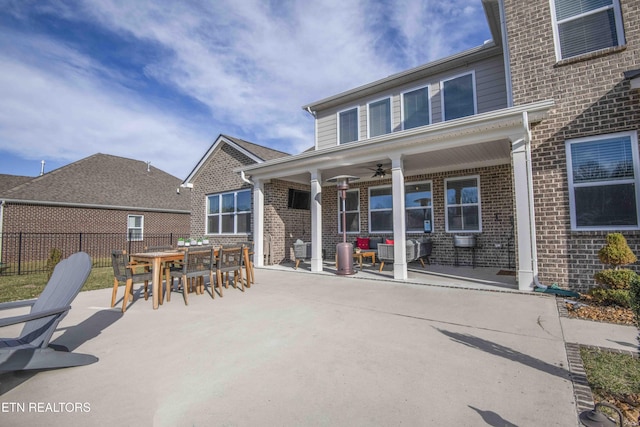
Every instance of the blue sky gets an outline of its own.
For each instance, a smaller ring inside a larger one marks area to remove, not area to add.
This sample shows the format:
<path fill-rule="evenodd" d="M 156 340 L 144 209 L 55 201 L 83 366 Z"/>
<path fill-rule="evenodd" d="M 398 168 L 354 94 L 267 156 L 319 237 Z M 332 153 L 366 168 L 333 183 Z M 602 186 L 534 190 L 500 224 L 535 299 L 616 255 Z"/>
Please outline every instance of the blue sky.
<path fill-rule="evenodd" d="M 133 0 L 0 0 L 0 174 L 38 176 L 44 159 L 46 172 L 99 152 L 145 161 L 183 180 L 221 132 L 295 155 L 313 145 L 314 127 L 312 118 L 301 106 L 396 73 L 482 44 L 490 35 L 480 0 L 310 0 L 185 0 L 181 1 Z"/>

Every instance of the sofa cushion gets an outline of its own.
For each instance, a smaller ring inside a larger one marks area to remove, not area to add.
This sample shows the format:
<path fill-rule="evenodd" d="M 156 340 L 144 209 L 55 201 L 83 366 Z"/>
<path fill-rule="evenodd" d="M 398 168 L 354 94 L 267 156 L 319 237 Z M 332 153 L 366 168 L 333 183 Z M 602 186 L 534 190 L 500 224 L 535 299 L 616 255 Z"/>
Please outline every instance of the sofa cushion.
<path fill-rule="evenodd" d="M 390 244 L 392 245 L 394 244 L 394 240 L 388 239 L 387 238 L 385 242 L 386 244 Z"/>
<path fill-rule="evenodd" d="M 362 238 L 358 237 L 356 243 L 358 248 L 365 250 L 370 248 L 370 239 L 368 238 Z"/>
<path fill-rule="evenodd" d="M 378 244 L 382 243 L 383 241 L 382 237 L 370 237 L 369 240 L 369 249 L 373 250 L 377 250 L 378 246 Z"/>

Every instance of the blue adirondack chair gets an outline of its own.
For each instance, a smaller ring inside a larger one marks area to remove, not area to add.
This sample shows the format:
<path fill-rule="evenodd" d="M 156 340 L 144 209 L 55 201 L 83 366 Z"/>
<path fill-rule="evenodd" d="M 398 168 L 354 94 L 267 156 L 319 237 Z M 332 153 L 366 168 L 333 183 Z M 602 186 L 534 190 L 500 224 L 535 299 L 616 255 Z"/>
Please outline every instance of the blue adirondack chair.
<path fill-rule="evenodd" d="M 85 365 L 96 362 L 98 358 L 91 355 L 70 352 L 62 346 L 50 344 L 50 340 L 59 323 L 66 315 L 71 307 L 71 303 L 80 291 L 91 272 L 91 260 L 88 254 L 82 252 L 78 252 L 59 262 L 41 295 L 37 299 L 4 303 L 0 305 L 0 310 L 31 306 L 31 313 L 0 319 L 0 327 L 24 323 L 22 331 L 18 338 L 0 338 L 0 373 L 24 370 L 58 368 Z"/>

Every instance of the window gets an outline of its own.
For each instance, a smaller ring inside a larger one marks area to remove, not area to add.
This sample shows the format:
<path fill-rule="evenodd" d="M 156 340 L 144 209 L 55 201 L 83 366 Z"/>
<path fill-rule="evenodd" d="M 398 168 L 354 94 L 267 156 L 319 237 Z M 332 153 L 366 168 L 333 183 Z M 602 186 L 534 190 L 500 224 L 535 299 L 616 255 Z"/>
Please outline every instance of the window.
<path fill-rule="evenodd" d="M 554 33 L 556 56 L 558 60 L 569 58 L 590 52 L 625 44 L 619 0 L 551 0 L 551 7 L 553 11 Z"/>
<path fill-rule="evenodd" d="M 431 230 L 433 225 L 432 202 L 431 182 L 424 182 L 420 183 L 411 183 L 405 185 L 406 232 L 417 232 L 421 233 L 425 231 L 425 221 L 428 221 L 429 231 Z"/>
<path fill-rule="evenodd" d="M 450 120 L 476 114 L 475 74 L 473 72 L 442 81 L 441 87 L 442 107 L 443 121 Z"/>
<path fill-rule="evenodd" d="M 402 117 L 403 129 L 409 129 L 430 124 L 430 116 L 429 93 L 428 87 L 424 87 L 404 93 L 402 95 Z"/>
<path fill-rule="evenodd" d="M 359 189 L 347 190 L 346 195 L 345 205 L 346 221 L 347 225 L 346 230 L 347 233 L 359 233 L 360 231 L 359 193 Z M 343 222 L 342 218 L 343 206 L 342 200 L 338 194 L 338 216 L 339 232 L 342 233 L 343 227 Z"/>
<path fill-rule="evenodd" d="M 240 191 L 211 195 L 207 196 L 207 234 L 247 234 L 251 232 L 251 190 L 242 190 Z"/>
<path fill-rule="evenodd" d="M 640 187 L 638 167 L 638 144 L 636 132 L 621 133 L 566 141 L 567 162 L 571 223 L 572 229 L 579 230 L 637 229 L 640 223 L 638 216 L 639 209 L 638 204 Z"/>
<path fill-rule="evenodd" d="M 368 134 L 369 138 L 390 133 L 391 131 L 391 101 L 389 97 L 388 98 L 373 102 L 368 104 Z"/>
<path fill-rule="evenodd" d="M 392 187 L 371 187 L 369 190 L 369 228 L 371 233 L 381 232 L 388 233 L 393 231 L 393 212 Z"/>
<path fill-rule="evenodd" d="M 481 232 L 481 220 L 479 176 L 469 177 L 445 179 L 445 194 L 446 224 L 447 232 L 465 231 L 470 232 Z"/>
<path fill-rule="evenodd" d="M 128 215 L 127 226 L 127 237 L 128 241 L 143 241 L 143 229 L 144 217 L 141 215 Z"/>
<path fill-rule="evenodd" d="M 358 107 L 343 111 L 338 113 L 338 140 L 340 144 L 356 141 L 359 139 L 358 126 Z"/>

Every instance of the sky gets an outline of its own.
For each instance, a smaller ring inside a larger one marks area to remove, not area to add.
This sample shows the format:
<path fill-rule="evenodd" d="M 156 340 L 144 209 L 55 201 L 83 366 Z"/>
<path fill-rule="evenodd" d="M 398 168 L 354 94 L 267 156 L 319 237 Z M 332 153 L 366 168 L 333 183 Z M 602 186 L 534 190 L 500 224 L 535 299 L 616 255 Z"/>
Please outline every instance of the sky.
<path fill-rule="evenodd" d="M 314 122 L 302 106 L 411 68 L 475 47 L 491 38 L 480 0 L 117 0 L 0 0 L 0 174 L 39 176 L 43 163 L 45 173 L 99 152 L 144 161 L 184 180 L 221 133 L 292 154 L 299 153 L 314 145 Z"/>

